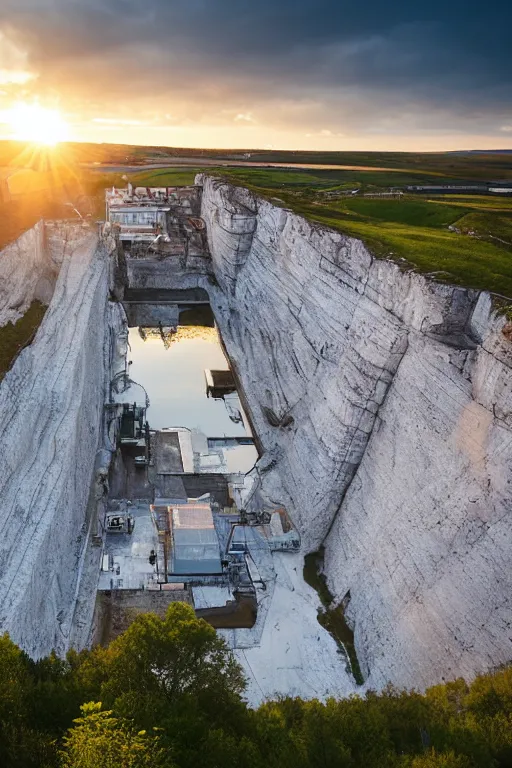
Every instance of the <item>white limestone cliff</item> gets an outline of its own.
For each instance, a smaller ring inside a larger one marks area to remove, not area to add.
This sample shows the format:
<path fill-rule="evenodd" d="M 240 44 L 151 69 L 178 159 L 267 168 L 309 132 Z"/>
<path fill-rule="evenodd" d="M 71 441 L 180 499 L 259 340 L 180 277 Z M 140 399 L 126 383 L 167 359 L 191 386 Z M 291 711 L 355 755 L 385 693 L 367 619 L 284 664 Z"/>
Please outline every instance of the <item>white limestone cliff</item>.
<path fill-rule="evenodd" d="M 9 322 L 16 322 L 26 311 L 34 299 L 48 305 L 52 297 L 59 271 L 65 255 L 72 251 L 81 240 L 87 236 L 87 230 L 75 221 L 50 222 L 46 224 L 41 220 L 15 240 L 0 251 L 0 327 Z"/>
<path fill-rule="evenodd" d="M 251 414 L 265 452 L 259 464 L 262 481 L 260 497 L 270 503 L 285 503 L 300 531 L 304 552 L 326 545 L 325 571 L 335 598 L 348 601 L 347 617 L 354 627 L 357 653 L 369 686 L 397 685 L 421 687 L 462 674 L 467 677 L 511 659 L 512 443 L 512 327 L 492 310 L 489 294 L 436 283 L 386 260 L 376 260 L 362 242 L 315 225 L 246 191 L 203 175 L 197 181 L 204 184 L 202 207 L 218 288 L 209 289 L 223 338 L 251 407 Z"/>
<path fill-rule="evenodd" d="M 99 245 L 97 236 L 89 230 L 76 238 L 55 240 L 54 247 L 63 259 L 52 300 L 34 340 L 18 357 L 0 385 L 0 596 L 0 628 L 33 657 L 47 654 L 54 648 L 60 652 L 67 650 L 78 591 L 78 586 L 92 510 L 88 508 L 97 451 L 103 447 L 103 408 L 109 376 L 107 369 L 111 357 L 108 323 L 109 264 L 106 244 Z M 36 265 L 43 260 L 28 249 L 28 256 Z"/>

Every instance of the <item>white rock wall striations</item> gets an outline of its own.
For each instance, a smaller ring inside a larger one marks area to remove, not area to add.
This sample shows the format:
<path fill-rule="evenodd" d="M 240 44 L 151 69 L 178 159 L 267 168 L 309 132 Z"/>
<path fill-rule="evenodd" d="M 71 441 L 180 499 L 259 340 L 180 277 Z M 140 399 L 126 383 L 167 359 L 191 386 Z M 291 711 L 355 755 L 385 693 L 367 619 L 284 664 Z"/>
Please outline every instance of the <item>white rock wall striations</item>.
<path fill-rule="evenodd" d="M 105 379 L 104 347 L 108 343 L 107 310 L 109 283 L 108 257 L 104 246 L 98 246 L 98 237 L 90 233 L 73 249 L 67 249 L 51 303 L 33 343 L 21 353 L 0 386 L 0 553 L 0 628 L 34 657 L 46 654 L 53 648 L 63 652 L 67 646 L 76 597 L 78 572 L 87 529 L 86 513 L 96 453 L 101 443 Z"/>
<path fill-rule="evenodd" d="M 28 230 L 15 241 L 0 251 L 0 327 L 9 322 L 16 322 L 26 311 L 35 298 L 48 305 L 52 297 L 60 267 L 66 254 L 72 251 L 87 234 L 82 225 L 75 222 L 67 222 L 51 223 L 47 225 L 41 220 L 35 226 Z"/>
<path fill-rule="evenodd" d="M 264 498 L 287 504 L 300 531 L 305 552 L 325 544 L 327 581 L 338 600 L 347 598 L 360 662 L 370 685 L 425 686 L 445 678 L 473 674 L 511 659 L 512 437 L 512 349 L 510 324 L 493 314 L 488 294 L 435 283 L 386 261 L 375 259 L 360 241 L 320 227 L 219 180 L 203 176 L 203 209 L 218 288 L 210 291 L 223 337 L 241 380 L 265 454 L 260 463 Z"/>

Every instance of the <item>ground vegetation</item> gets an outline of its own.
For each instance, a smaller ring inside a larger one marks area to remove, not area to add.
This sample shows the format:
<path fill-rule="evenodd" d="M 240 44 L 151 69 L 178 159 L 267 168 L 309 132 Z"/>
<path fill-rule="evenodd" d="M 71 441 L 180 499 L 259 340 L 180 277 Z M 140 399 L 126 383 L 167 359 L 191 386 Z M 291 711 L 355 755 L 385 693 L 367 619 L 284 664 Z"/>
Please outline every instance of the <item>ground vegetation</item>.
<path fill-rule="evenodd" d="M 24 347 L 31 343 L 41 323 L 47 308 L 40 301 L 34 300 L 22 317 L 14 323 L 10 322 L 0 328 L 0 381 L 9 369 L 19 353 Z"/>
<path fill-rule="evenodd" d="M 53 655 L 33 662 L 6 636 L 0 637 L 0 764 L 6 768 L 142 768 L 149 765 L 176 768 L 197 766 L 239 768 L 339 768 L 506 768 L 512 764 L 512 667 L 485 674 L 469 684 L 462 680 L 447 682 L 428 690 L 425 694 L 388 689 L 380 693 L 370 692 L 342 700 L 314 701 L 286 698 L 267 702 L 255 711 L 244 704 L 245 679 L 225 644 L 210 625 L 196 617 L 191 606 L 173 602 L 164 619 L 151 614 L 138 616 L 128 630 L 109 645 L 80 653 L 70 652 L 65 660 Z"/>

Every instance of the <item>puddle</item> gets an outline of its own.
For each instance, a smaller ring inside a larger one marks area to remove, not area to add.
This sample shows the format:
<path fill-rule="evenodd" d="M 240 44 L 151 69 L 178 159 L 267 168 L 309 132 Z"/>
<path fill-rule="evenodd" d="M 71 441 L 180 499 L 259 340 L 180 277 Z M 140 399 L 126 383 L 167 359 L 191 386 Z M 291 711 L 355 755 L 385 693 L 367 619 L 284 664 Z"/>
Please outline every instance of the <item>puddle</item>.
<path fill-rule="evenodd" d="M 228 365 L 217 338 L 215 329 L 195 327 L 196 337 L 185 335 L 175 341 L 166 349 L 161 338 L 153 337 L 143 340 L 137 328 L 129 328 L 130 360 L 130 377 L 146 389 L 151 403 L 146 415 L 151 429 L 160 429 L 180 426 L 199 429 L 209 437 L 231 437 L 251 435 L 243 422 L 237 424 L 233 422 L 223 401 L 207 398 L 204 369 L 228 370 Z M 238 397 L 234 394 L 227 397 L 230 406 L 242 412 Z"/>

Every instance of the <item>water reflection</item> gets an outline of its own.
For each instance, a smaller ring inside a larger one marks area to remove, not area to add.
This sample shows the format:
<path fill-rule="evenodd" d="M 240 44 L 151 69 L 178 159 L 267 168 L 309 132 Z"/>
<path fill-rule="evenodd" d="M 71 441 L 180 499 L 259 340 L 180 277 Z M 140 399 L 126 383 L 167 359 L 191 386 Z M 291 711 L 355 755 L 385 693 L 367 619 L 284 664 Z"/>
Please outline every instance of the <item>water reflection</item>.
<path fill-rule="evenodd" d="M 235 437 L 251 434 L 236 393 L 228 396 L 229 411 L 224 401 L 207 398 L 204 369 L 228 370 L 229 366 L 221 348 L 216 328 L 179 327 L 176 335 L 165 346 L 158 327 L 143 339 L 138 328 L 129 328 L 130 360 L 130 377 L 146 389 L 151 404 L 146 415 L 151 429 L 158 429 L 180 426 L 200 430 L 209 437 L 224 436 Z M 229 417 L 238 409 L 244 418 L 237 424 Z"/>

